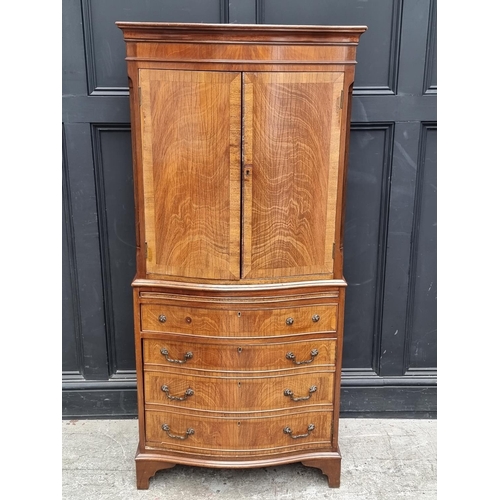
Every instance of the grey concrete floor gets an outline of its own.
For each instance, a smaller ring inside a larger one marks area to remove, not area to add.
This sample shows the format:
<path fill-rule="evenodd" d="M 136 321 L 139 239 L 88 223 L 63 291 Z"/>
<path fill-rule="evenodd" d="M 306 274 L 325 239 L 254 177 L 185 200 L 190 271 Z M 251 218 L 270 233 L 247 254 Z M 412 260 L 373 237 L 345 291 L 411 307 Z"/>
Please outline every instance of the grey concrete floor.
<path fill-rule="evenodd" d="M 319 469 L 308 468 L 299 463 L 259 469 L 234 470 L 198 468 L 182 466 L 159 472 L 151 479 L 149 490 L 136 490 L 134 457 L 137 445 L 137 420 L 62 420 L 62 499 L 67 500 L 120 500 L 145 499 L 198 500 L 207 499 L 230 500 L 306 499 L 375 500 L 428 500 L 437 498 L 437 467 L 436 420 L 362 419 L 340 419 L 339 441 L 343 458 L 340 489 L 329 489 L 326 478 Z"/>

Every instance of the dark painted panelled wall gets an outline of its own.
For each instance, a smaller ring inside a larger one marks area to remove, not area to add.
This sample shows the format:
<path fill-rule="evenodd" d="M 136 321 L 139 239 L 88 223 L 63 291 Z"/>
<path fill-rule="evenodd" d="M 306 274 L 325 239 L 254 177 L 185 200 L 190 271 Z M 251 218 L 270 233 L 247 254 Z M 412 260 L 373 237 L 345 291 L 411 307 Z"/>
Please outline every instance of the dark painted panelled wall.
<path fill-rule="evenodd" d="M 135 272 L 135 245 L 129 108 L 124 41 L 115 21 L 143 21 L 233 23 L 368 25 L 368 31 L 361 37 L 353 103 L 345 235 L 345 275 L 348 282 L 341 412 L 343 416 L 433 417 L 436 413 L 436 119 L 436 1 L 430 0 L 216 0 L 64 0 L 63 5 L 63 332 L 62 370 L 63 374 L 63 417 L 132 417 L 136 415 L 136 383 L 134 360 L 131 282 Z"/>

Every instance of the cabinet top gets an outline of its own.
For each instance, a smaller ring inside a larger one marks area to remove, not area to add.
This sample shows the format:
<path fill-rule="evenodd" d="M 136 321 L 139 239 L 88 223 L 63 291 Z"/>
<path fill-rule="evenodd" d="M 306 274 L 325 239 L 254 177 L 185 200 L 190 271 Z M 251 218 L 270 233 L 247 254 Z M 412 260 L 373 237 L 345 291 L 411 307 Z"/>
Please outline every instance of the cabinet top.
<path fill-rule="evenodd" d="M 367 30 L 367 26 L 337 26 L 315 25 L 277 25 L 255 24 L 237 24 L 179 23 L 141 22 L 123 22 L 119 21 L 115 24 L 122 30 L 126 41 L 192 40 L 219 40 L 251 42 L 267 41 L 285 43 L 301 43 L 322 44 L 326 43 L 337 44 L 357 45 L 361 34 Z"/>

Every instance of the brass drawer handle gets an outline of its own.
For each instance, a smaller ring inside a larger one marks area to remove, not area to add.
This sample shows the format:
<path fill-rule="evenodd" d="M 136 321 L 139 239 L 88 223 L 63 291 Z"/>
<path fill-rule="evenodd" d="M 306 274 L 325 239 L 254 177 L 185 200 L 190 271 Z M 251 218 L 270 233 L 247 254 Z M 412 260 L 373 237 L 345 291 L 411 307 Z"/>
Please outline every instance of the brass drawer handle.
<path fill-rule="evenodd" d="M 311 359 L 302 361 L 297 361 L 295 360 L 295 356 L 293 352 L 288 352 L 286 355 L 286 359 L 292 360 L 295 364 L 299 365 L 307 363 L 311 363 L 318 354 L 318 350 L 317 349 L 313 349 L 310 354 L 311 354 Z"/>
<path fill-rule="evenodd" d="M 309 394 L 308 396 L 300 397 L 293 397 L 293 391 L 289 389 L 285 389 L 284 394 L 285 396 L 290 397 L 291 400 L 296 402 L 298 401 L 302 401 L 310 399 L 313 393 L 317 391 L 317 387 L 313 385 L 309 389 Z"/>
<path fill-rule="evenodd" d="M 283 429 L 284 433 L 289 435 L 292 439 L 303 438 L 309 436 L 311 432 L 315 429 L 315 425 L 313 424 L 309 424 L 307 430 L 308 432 L 304 434 L 298 435 L 292 435 L 292 430 L 288 426 Z"/>
<path fill-rule="evenodd" d="M 185 401 L 190 396 L 194 395 L 194 391 L 190 388 L 187 389 L 184 394 L 184 397 L 179 397 L 170 395 L 169 391 L 169 387 L 166 385 L 162 385 L 161 390 L 166 393 L 166 397 L 171 400 L 181 401 Z"/>
<path fill-rule="evenodd" d="M 164 314 L 160 314 L 158 317 L 158 321 L 161 323 L 165 323 L 167 318 L 166 317 Z"/>
<path fill-rule="evenodd" d="M 316 314 L 312 316 L 312 321 L 314 322 L 318 322 L 320 320 L 320 316 L 317 314 Z"/>
<path fill-rule="evenodd" d="M 168 350 L 164 348 L 161 348 L 160 351 L 162 355 L 164 355 L 167 361 L 173 363 L 177 363 L 181 364 L 186 363 L 189 359 L 193 358 L 193 354 L 194 353 L 190 352 L 185 353 L 184 358 L 184 360 L 180 360 L 170 359 L 168 356 Z"/>
<path fill-rule="evenodd" d="M 293 324 L 294 323 L 294 319 L 291 317 L 290 317 L 286 319 L 286 324 L 289 326 Z"/>
<path fill-rule="evenodd" d="M 189 436 L 194 434 L 195 433 L 194 429 L 190 428 L 189 427 L 186 431 L 185 436 L 180 435 L 182 436 L 171 434 L 170 432 L 170 428 L 168 424 L 163 424 L 162 426 L 162 430 L 165 431 L 170 438 L 178 439 L 183 440 L 187 439 Z"/>

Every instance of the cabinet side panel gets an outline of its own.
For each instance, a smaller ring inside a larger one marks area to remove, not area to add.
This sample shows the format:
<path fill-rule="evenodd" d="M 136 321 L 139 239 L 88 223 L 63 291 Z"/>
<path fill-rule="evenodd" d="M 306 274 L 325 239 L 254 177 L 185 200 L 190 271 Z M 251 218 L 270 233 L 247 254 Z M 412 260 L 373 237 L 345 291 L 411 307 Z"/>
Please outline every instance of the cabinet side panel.
<path fill-rule="evenodd" d="M 214 279 L 238 279 L 240 260 L 240 157 L 241 113 L 241 78 L 239 73 L 195 71 L 140 70 L 140 79 L 142 106 L 142 124 L 145 213 L 145 227 L 147 246 L 147 272 L 173 276 Z"/>
<path fill-rule="evenodd" d="M 333 270 L 333 252 L 341 128 L 340 123 L 341 92 L 343 87 L 343 72 L 325 72 L 321 73 L 244 73 L 244 86 L 244 217 L 243 274 L 245 278 L 265 278 L 319 274 L 331 277 Z"/>

